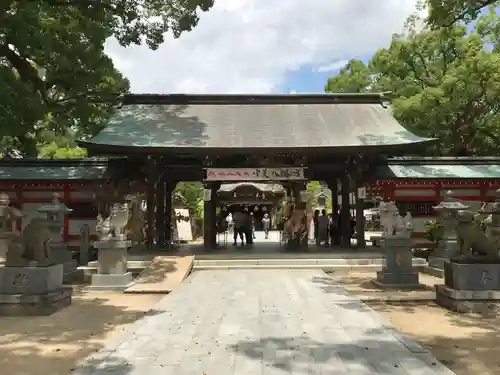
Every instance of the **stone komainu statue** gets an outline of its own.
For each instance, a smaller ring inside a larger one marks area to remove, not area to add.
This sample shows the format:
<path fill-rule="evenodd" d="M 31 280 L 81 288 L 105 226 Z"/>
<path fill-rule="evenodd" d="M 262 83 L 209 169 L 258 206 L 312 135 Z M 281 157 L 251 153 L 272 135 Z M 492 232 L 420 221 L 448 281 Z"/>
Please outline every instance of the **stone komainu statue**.
<path fill-rule="evenodd" d="M 129 210 L 129 215 L 128 220 L 125 226 L 125 231 L 128 239 L 136 243 L 141 243 L 145 241 L 145 234 L 144 232 L 145 228 L 144 221 L 145 223 L 142 207 L 142 200 L 140 196 L 130 201 Z"/>
<path fill-rule="evenodd" d="M 457 213 L 456 218 L 456 225 L 455 230 L 459 246 L 459 251 L 461 256 L 469 257 L 476 253 L 485 256 L 490 259 L 498 259 L 498 250 L 495 238 L 488 237 L 476 220 L 476 215 L 472 212 L 468 210 L 462 210 Z"/>
<path fill-rule="evenodd" d="M 48 265 L 53 263 L 50 251 L 50 242 L 52 235 L 50 228 L 50 223 L 47 219 L 39 218 L 33 218 L 24 228 L 20 237 L 12 241 L 9 245 L 6 262 L 6 266 L 23 266 L 34 262 L 38 265 Z"/>

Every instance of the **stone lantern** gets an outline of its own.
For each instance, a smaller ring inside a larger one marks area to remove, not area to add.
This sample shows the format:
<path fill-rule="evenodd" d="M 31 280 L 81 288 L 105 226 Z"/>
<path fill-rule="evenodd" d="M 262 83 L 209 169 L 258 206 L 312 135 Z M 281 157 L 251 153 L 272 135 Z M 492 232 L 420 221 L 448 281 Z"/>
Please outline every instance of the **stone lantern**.
<path fill-rule="evenodd" d="M 64 274 L 64 281 L 69 280 L 77 271 L 77 262 L 72 259 L 72 255 L 64 241 L 62 233 L 64 228 L 64 219 L 66 215 L 72 211 L 65 204 L 60 202 L 59 195 L 58 193 L 53 193 L 51 202 L 46 204 L 42 204 L 37 210 L 40 214 L 44 215 L 48 223 L 48 227 L 52 233 L 50 243 L 51 253 L 55 262 L 58 263 L 63 264 Z"/>
<path fill-rule="evenodd" d="M 111 290 L 123 290 L 132 285 L 133 279 L 131 272 L 128 272 L 127 261 L 127 256 L 128 250 L 131 246 L 131 241 L 127 239 L 125 232 L 125 228 L 130 218 L 128 206 L 120 204 L 113 204 L 110 215 L 107 219 L 103 220 L 98 223 L 97 230 L 100 235 L 100 239 L 93 244 L 98 250 L 98 273 L 93 275 L 91 281 L 91 287 L 96 289 Z"/>
<path fill-rule="evenodd" d="M 9 207 L 10 201 L 9 196 L 5 193 L 0 193 L 0 265 L 5 264 L 9 245 L 10 241 L 17 236 L 13 231 L 13 227 L 15 220 L 22 217 L 22 213 L 18 210 L 12 207 Z"/>
<path fill-rule="evenodd" d="M 487 237 L 491 239 L 495 244 L 497 249 L 500 249 L 500 188 L 496 192 L 496 198 L 495 202 L 487 204 L 481 209 L 480 213 L 488 215 L 484 222 L 486 226 L 486 233 Z"/>
<path fill-rule="evenodd" d="M 443 237 L 432 257 L 429 257 L 429 263 L 431 267 L 443 269 L 445 260 L 449 259 L 458 253 L 458 246 L 457 237 L 455 232 L 455 228 L 457 224 L 457 213 L 460 211 L 469 209 L 469 206 L 464 204 L 453 196 L 453 191 L 447 191 L 443 200 L 439 205 L 432 207 L 439 214 L 438 222 L 442 225 L 444 230 Z"/>

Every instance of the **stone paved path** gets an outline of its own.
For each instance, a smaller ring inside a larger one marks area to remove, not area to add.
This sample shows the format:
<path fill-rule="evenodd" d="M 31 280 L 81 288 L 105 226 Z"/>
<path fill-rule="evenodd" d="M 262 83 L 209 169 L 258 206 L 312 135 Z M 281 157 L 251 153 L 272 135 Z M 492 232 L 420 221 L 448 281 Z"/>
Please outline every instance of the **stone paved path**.
<path fill-rule="evenodd" d="M 355 374 L 416 375 L 453 375 L 420 346 L 394 330 L 376 313 L 320 271 L 306 270 L 223 270 L 194 272 L 176 291 L 162 299 L 150 313 L 130 327 L 128 331 L 110 340 L 105 348 L 75 370 L 76 375 L 192 375 L 230 375 L 326 374 L 339 375 Z"/>

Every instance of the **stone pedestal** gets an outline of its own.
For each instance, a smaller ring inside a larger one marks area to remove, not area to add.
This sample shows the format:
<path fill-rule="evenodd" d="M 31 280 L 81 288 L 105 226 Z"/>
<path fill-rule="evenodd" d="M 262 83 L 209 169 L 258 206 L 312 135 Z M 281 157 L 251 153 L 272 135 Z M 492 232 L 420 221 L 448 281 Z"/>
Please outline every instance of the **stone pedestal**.
<path fill-rule="evenodd" d="M 459 245 L 456 239 L 447 239 L 441 241 L 439 245 L 433 252 L 431 256 L 429 256 L 428 261 L 430 267 L 440 270 L 444 270 L 444 263 L 457 254 Z"/>
<path fill-rule="evenodd" d="M 98 260 L 99 266 L 97 274 L 92 275 L 91 284 L 91 288 L 107 290 L 123 290 L 130 286 L 134 280 L 131 272 L 127 272 L 127 249 L 131 246 L 131 242 L 119 237 L 114 237 L 95 242 L 94 245 L 98 250 Z"/>
<path fill-rule="evenodd" d="M 411 245 L 411 238 L 403 237 L 384 237 L 381 242 L 385 255 L 385 264 L 381 271 L 377 271 L 377 279 L 372 281 L 376 286 L 385 289 L 389 288 L 400 289 L 421 289 L 425 287 L 419 283 L 419 272 L 413 267 L 412 262 L 413 256 L 410 249 Z"/>
<path fill-rule="evenodd" d="M 59 264 L 63 264 L 63 282 L 67 283 L 75 279 L 78 273 L 77 266 L 78 268 L 78 264 L 76 260 L 72 259 L 72 255 L 69 249 L 67 244 L 63 242 L 59 242 L 55 243 L 50 243 L 50 247 L 51 255 L 54 261 Z"/>
<path fill-rule="evenodd" d="M 5 233 L 1 233 L 0 236 L 0 266 L 5 264 L 7 256 L 8 246 L 11 240 L 11 237 L 6 235 Z"/>
<path fill-rule="evenodd" d="M 436 285 L 436 303 L 452 311 L 461 312 L 496 313 L 500 307 L 500 263 L 478 263 L 470 264 L 451 261 L 444 262 L 444 269 L 445 285 Z"/>
<path fill-rule="evenodd" d="M 14 267 L 8 266 L 0 268 L 0 316 L 28 316 L 49 315 L 62 308 L 71 304 L 72 287 L 63 287 L 62 283 L 63 275 L 63 266 L 60 264 L 44 267 Z"/>

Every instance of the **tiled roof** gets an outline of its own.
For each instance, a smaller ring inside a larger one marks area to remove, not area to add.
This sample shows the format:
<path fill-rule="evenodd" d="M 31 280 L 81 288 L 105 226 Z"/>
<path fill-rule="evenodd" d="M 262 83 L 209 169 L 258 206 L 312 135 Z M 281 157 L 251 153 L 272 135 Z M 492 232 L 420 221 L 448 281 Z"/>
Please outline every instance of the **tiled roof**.
<path fill-rule="evenodd" d="M 381 180 L 388 179 L 452 179 L 500 179 L 500 158 L 445 158 L 395 158 L 389 159 L 389 165 L 385 166 L 380 166 L 375 169 L 375 174 L 376 178 Z"/>
<path fill-rule="evenodd" d="M 89 159 L 53 160 L 43 160 L 39 159 L 31 160 L 22 159 L 14 160 L 0 160 L 0 180 L 99 180 L 109 178 L 109 159 Z"/>
<path fill-rule="evenodd" d="M 322 94 L 318 95 L 130 95 L 125 97 L 123 105 L 117 110 L 104 130 L 92 139 L 80 142 L 83 147 L 101 145 L 141 148 L 255 148 L 280 148 L 349 147 L 355 149 L 367 146 L 389 146 L 419 144 L 430 140 L 417 136 L 404 128 L 395 120 L 380 94 Z"/>

